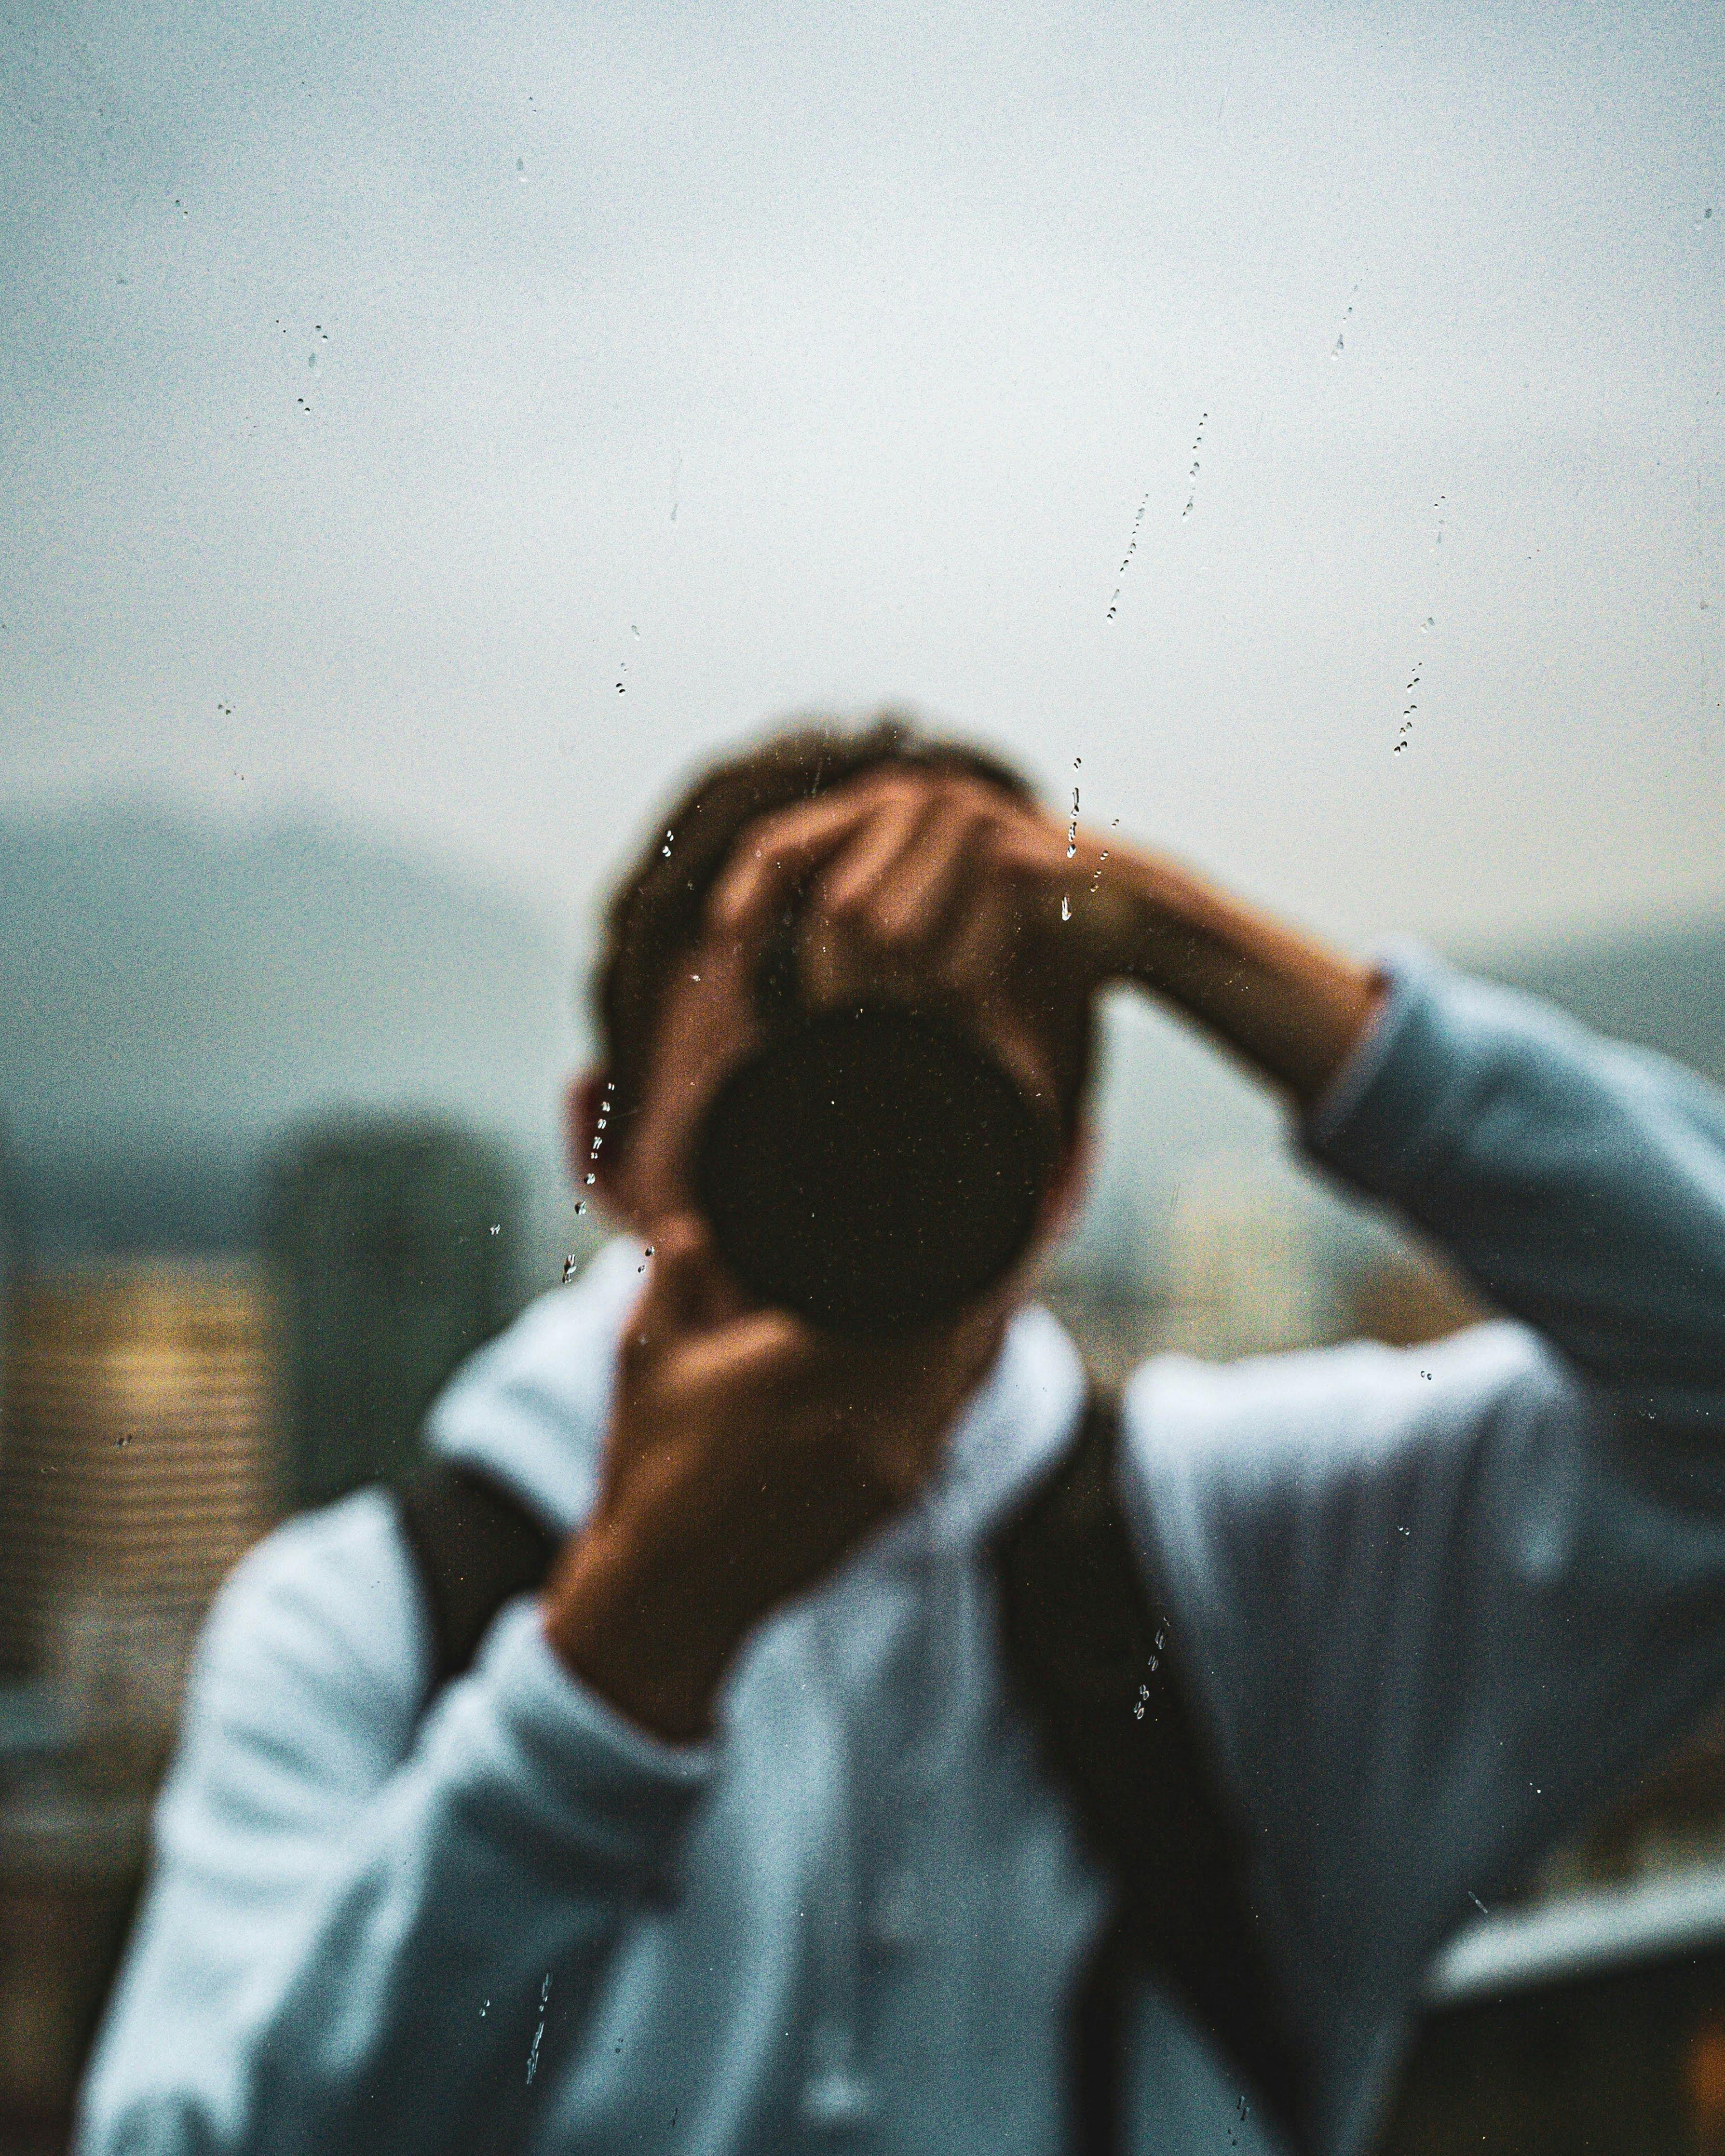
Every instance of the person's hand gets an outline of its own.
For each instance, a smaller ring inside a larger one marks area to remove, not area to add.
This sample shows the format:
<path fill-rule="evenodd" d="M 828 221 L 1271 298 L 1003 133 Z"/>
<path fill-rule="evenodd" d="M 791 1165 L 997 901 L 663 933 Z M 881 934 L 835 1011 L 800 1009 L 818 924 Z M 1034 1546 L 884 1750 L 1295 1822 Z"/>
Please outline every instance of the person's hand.
<path fill-rule="evenodd" d="M 1165 856 L 1103 839 L 972 779 L 888 767 L 812 801 L 760 819 L 714 890 L 713 929 L 747 939 L 804 896 L 799 953 L 806 989 L 818 1001 L 883 990 L 915 998 L 934 991 L 969 1007 L 1010 1057 L 1022 1018 L 1068 1025 L 1101 987 L 1127 981 L 1169 998 L 1308 1107 L 1321 1095 L 1359 1041 L 1381 1001 L 1382 978 L 1285 923 L 1235 899 Z"/>
<path fill-rule="evenodd" d="M 1140 942 L 1138 892 L 1101 838 L 971 777 L 888 766 L 811 801 L 764 817 L 749 829 L 714 891 L 709 918 L 715 937 L 755 944 L 790 906 L 799 908 L 799 958 L 805 991 L 816 1006 L 882 993 L 912 1002 L 937 998 L 985 1014 L 1010 1006 L 1045 1015 L 1068 1013 L 1130 968 Z"/>
<path fill-rule="evenodd" d="M 592 1520 L 567 1546 L 544 1592 L 545 1625 L 551 1644 L 574 1671 L 641 1727 L 676 1740 L 699 1735 L 709 1724 L 713 1697 L 742 1638 L 770 1610 L 830 1573 L 861 1540 L 924 1487 L 955 1414 L 988 1367 L 997 1342 L 1002 1313 L 986 1306 L 971 1309 L 956 1326 L 905 1338 L 859 1342 L 820 1332 L 788 1313 L 744 1307 L 713 1260 L 700 1222 L 685 1216 L 658 1234 L 649 1280 L 623 1334 L 599 1502 Z"/>

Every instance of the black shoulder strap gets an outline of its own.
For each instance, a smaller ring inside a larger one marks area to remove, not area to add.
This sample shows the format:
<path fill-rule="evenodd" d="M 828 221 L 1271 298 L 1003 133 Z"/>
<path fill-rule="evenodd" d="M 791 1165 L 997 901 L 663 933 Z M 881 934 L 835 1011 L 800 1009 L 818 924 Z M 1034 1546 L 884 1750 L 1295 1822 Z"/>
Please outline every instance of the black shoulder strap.
<path fill-rule="evenodd" d="M 1296 2148 L 1308 2120 L 1300 2051 L 1288 2039 L 1274 1981 L 1260 1947 L 1248 1884 L 1245 1843 L 1209 1756 L 1208 1737 L 1178 1676 L 1180 1648 L 1131 1541 L 1118 1491 L 1119 1409 L 1114 1399 L 1093 1394 L 1074 1445 L 994 1537 L 1006 1664 L 1058 1782 L 1067 1791 L 1089 1848 L 1117 1886 L 1117 1912 L 1078 1997 L 1074 2043 L 1077 2108 L 1085 2156 L 1119 2148 L 1125 1989 L 1135 1969 L 1150 1969 L 1166 1980 Z"/>
<path fill-rule="evenodd" d="M 434 1660 L 427 1700 L 468 1669 L 490 1624 L 506 1603 L 543 1584 L 562 1540 L 525 1502 L 497 1481 L 474 1468 L 443 1460 L 425 1462 L 394 1495 L 406 1541 L 414 1558 L 430 1622 Z"/>

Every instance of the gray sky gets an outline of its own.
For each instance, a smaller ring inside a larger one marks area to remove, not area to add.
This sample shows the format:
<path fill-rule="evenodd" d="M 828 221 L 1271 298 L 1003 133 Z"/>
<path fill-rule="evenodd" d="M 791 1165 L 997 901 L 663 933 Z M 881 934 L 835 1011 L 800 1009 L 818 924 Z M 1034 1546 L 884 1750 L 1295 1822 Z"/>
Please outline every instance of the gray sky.
<path fill-rule="evenodd" d="M 166 6 L 13 8 L 0 20 L 3 456 L 0 511 L 0 809 L 142 787 L 221 819 L 313 808 L 451 857 L 567 927 L 692 755 L 787 710 L 904 701 L 1017 750 L 1058 793 L 1077 774 L 1086 812 L 1168 844 L 1348 938 L 1403 927 L 1455 940 L 1680 915 L 1725 903 L 1725 16 L 1715 7 L 801 7 Z"/>

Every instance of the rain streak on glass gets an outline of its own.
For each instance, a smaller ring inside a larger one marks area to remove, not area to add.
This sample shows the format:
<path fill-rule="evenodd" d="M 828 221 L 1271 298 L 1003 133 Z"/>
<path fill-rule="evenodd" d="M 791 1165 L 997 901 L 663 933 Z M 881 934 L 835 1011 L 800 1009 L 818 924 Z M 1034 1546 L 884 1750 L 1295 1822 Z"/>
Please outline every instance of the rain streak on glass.
<path fill-rule="evenodd" d="M 1188 492 L 1187 498 L 1180 513 L 1182 521 L 1190 517 L 1195 501 L 1195 481 L 1201 465 L 1197 454 L 1201 446 L 1208 415 L 1207 410 L 1202 413 L 1192 447 L 1192 459 L 1188 474 Z"/>
<path fill-rule="evenodd" d="M 1413 670 L 1405 693 L 1410 699 L 1404 706 L 1402 724 L 1393 752 L 1398 752 L 1408 747 L 1407 737 L 1412 732 L 1413 716 L 1419 707 L 1413 692 L 1419 688 L 1422 669 L 1417 665 Z"/>
<path fill-rule="evenodd" d="M 1115 616 L 1123 580 L 1128 567 L 1136 551 L 1139 534 L 1150 497 L 1150 490 L 1146 490 L 1141 500 L 1132 525 L 1129 545 L 1117 573 L 1117 583 L 1105 618 L 1111 620 Z"/>
<path fill-rule="evenodd" d="M 1332 359 L 1341 358 L 1345 348 L 1345 333 L 1346 326 L 1354 311 L 1354 301 L 1359 289 L 1357 280 L 1351 289 L 1346 308 L 1331 353 Z"/>
<path fill-rule="evenodd" d="M 548 1972 L 542 1985 L 539 2005 L 540 2008 L 539 2017 L 533 2037 L 528 2062 L 526 2079 L 530 2087 L 535 2075 L 546 2021 L 546 2010 L 551 1979 Z"/>
<path fill-rule="evenodd" d="M 590 1151 L 589 1167 L 584 1177 L 584 1184 L 590 1188 L 596 1183 L 596 1162 L 603 1141 L 603 1136 L 608 1124 L 614 1081 L 606 1084 L 595 1124 L 595 1134 Z"/>

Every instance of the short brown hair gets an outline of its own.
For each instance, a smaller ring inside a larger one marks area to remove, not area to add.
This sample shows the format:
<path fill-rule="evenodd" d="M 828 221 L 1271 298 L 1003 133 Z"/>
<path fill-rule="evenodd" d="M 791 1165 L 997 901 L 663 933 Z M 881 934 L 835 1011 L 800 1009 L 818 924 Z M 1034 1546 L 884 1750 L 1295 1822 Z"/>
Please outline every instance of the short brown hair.
<path fill-rule="evenodd" d="M 626 1148 L 633 1116 L 641 1105 L 667 983 L 677 961 L 699 941 L 708 897 L 744 829 L 764 815 L 838 787 L 884 763 L 974 778 L 1022 803 L 1034 802 L 1035 790 L 1020 772 L 991 752 L 958 740 L 925 734 L 908 717 L 888 712 L 859 728 L 815 720 L 781 728 L 699 773 L 651 834 L 615 887 L 606 911 L 602 946 L 592 978 L 593 1009 L 610 1086 L 609 1130 L 618 1152 Z M 1081 1103 L 1092 1062 L 1092 1027 L 1087 1025 L 1071 1059 L 1061 1056 L 1062 1122 L 1070 1131 Z"/>

